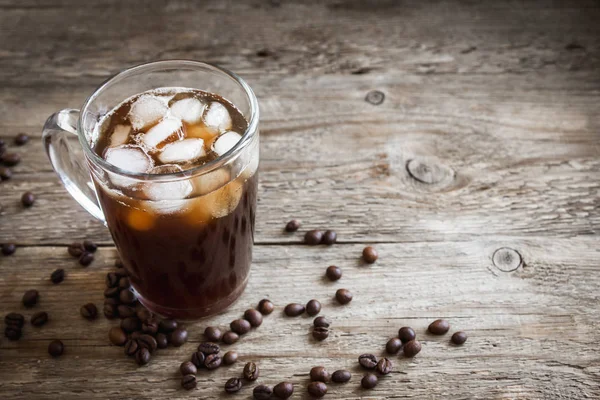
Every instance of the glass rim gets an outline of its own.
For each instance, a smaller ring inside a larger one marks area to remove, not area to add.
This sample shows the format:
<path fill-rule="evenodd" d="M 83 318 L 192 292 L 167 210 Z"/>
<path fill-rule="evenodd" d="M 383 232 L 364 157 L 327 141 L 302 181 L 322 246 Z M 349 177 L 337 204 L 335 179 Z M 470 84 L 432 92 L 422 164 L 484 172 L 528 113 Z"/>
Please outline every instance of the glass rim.
<path fill-rule="evenodd" d="M 77 126 L 77 133 L 87 159 L 99 166 L 106 171 L 137 180 L 145 180 L 170 181 L 208 173 L 220 168 L 239 155 L 243 149 L 249 145 L 256 134 L 258 129 L 259 111 L 258 100 L 250 87 L 243 79 L 233 72 L 213 64 L 205 62 L 181 59 L 166 60 L 149 62 L 136 65 L 123 70 L 111 76 L 98 86 L 83 104 Z M 103 90 L 116 81 L 132 73 L 151 67 L 178 69 L 186 66 L 191 67 L 203 67 L 226 75 L 238 84 L 243 90 L 246 95 L 250 108 L 250 116 L 247 127 L 240 140 L 226 153 L 204 164 L 185 170 L 176 172 L 155 174 L 143 173 L 135 173 L 118 167 L 107 162 L 92 149 L 86 137 L 82 122 L 87 109 Z"/>

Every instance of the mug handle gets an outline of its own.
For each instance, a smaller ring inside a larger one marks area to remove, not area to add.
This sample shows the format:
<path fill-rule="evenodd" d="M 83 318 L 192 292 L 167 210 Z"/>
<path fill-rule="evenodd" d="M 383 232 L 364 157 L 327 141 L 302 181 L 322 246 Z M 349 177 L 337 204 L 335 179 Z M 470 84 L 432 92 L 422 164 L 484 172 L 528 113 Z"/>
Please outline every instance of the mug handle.
<path fill-rule="evenodd" d="M 69 143 L 67 136 L 71 134 L 77 136 L 77 124 L 81 111 L 74 109 L 64 109 L 50 116 L 43 127 L 42 138 L 47 155 L 53 167 L 70 195 L 87 211 L 106 226 L 106 220 L 98 201 L 97 195 L 87 165 L 81 156 L 76 156 Z"/>

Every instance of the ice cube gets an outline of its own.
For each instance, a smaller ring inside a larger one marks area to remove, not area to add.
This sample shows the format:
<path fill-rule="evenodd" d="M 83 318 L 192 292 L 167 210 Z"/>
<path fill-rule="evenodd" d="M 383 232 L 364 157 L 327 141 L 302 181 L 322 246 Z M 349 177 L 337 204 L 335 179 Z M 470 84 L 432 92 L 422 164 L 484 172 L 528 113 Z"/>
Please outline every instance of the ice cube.
<path fill-rule="evenodd" d="M 164 119 L 158 124 L 153 127 L 146 133 L 141 135 L 141 142 L 150 150 L 155 150 L 158 146 L 172 137 L 174 139 L 183 139 L 182 122 L 179 118 L 168 117 Z"/>
<path fill-rule="evenodd" d="M 131 126 L 127 125 L 123 125 L 119 124 L 114 128 L 113 132 L 110 137 L 110 147 L 116 147 L 124 144 L 128 141 L 131 130 Z"/>
<path fill-rule="evenodd" d="M 181 100 L 177 101 L 171 105 L 170 110 L 172 116 L 179 118 L 187 123 L 192 124 L 198 123 L 201 120 L 205 105 L 199 100 L 195 98 L 186 98 Z"/>
<path fill-rule="evenodd" d="M 197 193 L 202 194 L 206 194 L 210 193 L 227 184 L 230 180 L 230 174 L 228 170 L 223 168 L 198 176 L 194 178 L 194 183 Z"/>
<path fill-rule="evenodd" d="M 238 143 L 241 137 L 237 132 L 231 131 L 227 131 L 221 135 L 214 141 L 213 146 L 213 150 L 216 154 L 220 156 L 226 153 Z"/>
<path fill-rule="evenodd" d="M 153 165 L 153 161 L 142 149 L 137 146 L 127 145 L 122 145 L 117 147 L 107 149 L 105 155 L 105 160 L 109 163 L 128 172 L 137 173 L 146 173 Z"/>
<path fill-rule="evenodd" d="M 225 106 L 218 102 L 212 102 L 207 109 L 204 114 L 204 122 L 207 127 L 215 132 L 222 132 L 231 129 L 232 121 L 228 111 Z"/>
<path fill-rule="evenodd" d="M 228 184 L 206 195 L 197 197 L 191 200 L 189 208 L 187 212 L 188 214 L 187 222 L 193 225 L 205 224 L 214 218 L 224 217 L 234 211 L 240 201 L 243 190 L 242 184 L 236 180 L 228 183 Z"/>
<path fill-rule="evenodd" d="M 164 100 L 155 96 L 149 95 L 143 95 L 136 100 L 132 105 L 129 112 L 129 119 L 134 129 L 138 130 L 144 128 L 161 120 L 166 115 L 168 108 Z"/>
<path fill-rule="evenodd" d="M 161 162 L 166 163 L 182 163 L 194 161 L 201 157 L 205 156 L 204 143 L 202 139 L 191 138 L 189 139 L 185 139 L 168 144 L 164 148 L 158 157 Z"/>
<path fill-rule="evenodd" d="M 144 192 L 149 199 L 157 201 L 164 200 L 180 200 L 185 198 L 192 193 L 193 187 L 188 177 L 182 180 L 166 181 L 158 182 L 160 181 L 148 182 L 145 185 Z M 180 167 L 173 165 L 164 165 L 153 168 L 148 173 L 165 173 L 181 171 Z"/>

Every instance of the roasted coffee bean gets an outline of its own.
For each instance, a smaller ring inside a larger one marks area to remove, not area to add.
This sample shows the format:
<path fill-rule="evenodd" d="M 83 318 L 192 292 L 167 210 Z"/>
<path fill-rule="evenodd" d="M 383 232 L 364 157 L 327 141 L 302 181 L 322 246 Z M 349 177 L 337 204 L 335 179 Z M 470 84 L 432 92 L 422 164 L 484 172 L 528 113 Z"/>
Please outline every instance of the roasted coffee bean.
<path fill-rule="evenodd" d="M 373 264 L 378 258 L 378 254 L 376 250 L 372 247 L 368 246 L 363 249 L 363 250 L 362 254 L 363 258 L 366 263 Z"/>
<path fill-rule="evenodd" d="M 249 322 L 252 327 L 257 327 L 261 325 L 263 321 L 263 319 L 262 314 L 258 311 L 254 309 L 249 309 L 245 311 L 244 315 L 244 319 L 245 319 Z"/>
<path fill-rule="evenodd" d="M 115 266 L 118 268 L 113 272 L 119 277 L 124 277 L 128 276 L 127 270 L 123 267 L 123 265 L 120 260 L 118 260 L 115 262 Z M 116 264 L 119 263 L 118 265 Z"/>
<path fill-rule="evenodd" d="M 22 194 L 21 198 L 21 202 L 24 207 L 30 207 L 34 204 L 35 200 L 35 196 L 30 192 L 26 192 Z"/>
<path fill-rule="evenodd" d="M 116 318 L 117 314 L 117 306 L 114 305 L 109 303 L 105 303 L 103 307 L 103 313 L 104 315 L 107 319 L 111 319 Z"/>
<path fill-rule="evenodd" d="M 318 341 L 322 341 L 328 338 L 329 334 L 329 328 L 321 327 L 314 327 L 312 333 L 313 338 Z"/>
<path fill-rule="evenodd" d="M 229 365 L 233 364 L 237 361 L 238 357 L 238 353 L 234 351 L 229 351 L 225 353 L 223 357 L 223 362 L 225 365 Z"/>
<path fill-rule="evenodd" d="M 222 333 L 220 329 L 216 327 L 212 327 L 208 326 L 210 327 L 205 328 L 204 335 L 205 339 L 210 342 L 216 342 L 220 341 L 222 337 Z"/>
<path fill-rule="evenodd" d="M 388 354 L 396 354 L 400 350 L 402 346 L 402 341 L 398 338 L 392 338 L 387 342 L 386 346 L 386 350 Z"/>
<path fill-rule="evenodd" d="M 268 315 L 272 313 L 274 309 L 274 305 L 273 304 L 270 300 L 266 299 L 262 299 L 259 303 L 258 306 L 258 310 L 261 314 L 266 315 Z"/>
<path fill-rule="evenodd" d="M 49 344 L 48 349 L 48 353 L 53 357 L 58 357 L 62 355 L 64 351 L 64 344 L 59 340 L 54 340 Z"/>
<path fill-rule="evenodd" d="M 313 322 L 314 327 L 317 328 L 321 327 L 325 328 L 329 328 L 331 324 L 331 321 L 327 318 L 324 316 L 320 316 L 316 318 L 315 318 Z"/>
<path fill-rule="evenodd" d="M 291 317 L 295 317 L 300 315 L 304 313 L 305 309 L 304 305 L 297 303 L 292 303 L 287 305 L 284 309 L 284 313 L 288 316 Z"/>
<path fill-rule="evenodd" d="M 360 365 L 364 368 L 369 369 L 375 369 L 376 366 L 378 361 L 375 355 L 371 354 L 363 354 L 361 355 L 360 355 L 358 360 Z"/>
<path fill-rule="evenodd" d="M 128 289 L 131 287 L 130 281 L 128 277 L 121 277 L 118 282 L 118 287 L 123 290 Z"/>
<path fill-rule="evenodd" d="M 151 354 L 153 354 L 156 350 L 158 346 L 156 339 L 152 336 L 148 334 L 141 334 L 137 340 L 138 340 L 139 347 L 148 349 Z"/>
<path fill-rule="evenodd" d="M 191 374 L 182 377 L 181 384 L 182 388 L 189 390 L 196 388 L 197 384 L 197 380 L 195 375 Z"/>
<path fill-rule="evenodd" d="M 50 278 L 52 282 L 52 283 L 57 284 L 61 283 L 64 279 L 65 275 L 65 273 L 64 269 L 57 269 L 51 274 Z"/>
<path fill-rule="evenodd" d="M 304 239 L 305 243 L 309 245 L 316 245 L 320 244 L 323 237 L 323 232 L 318 230 L 311 230 L 305 233 Z"/>
<path fill-rule="evenodd" d="M 248 362 L 244 367 L 243 372 L 243 376 L 246 380 L 251 381 L 255 381 L 259 376 L 259 369 L 257 365 L 253 362 Z"/>
<path fill-rule="evenodd" d="M 141 346 L 135 354 L 135 359 L 137 364 L 141 366 L 144 365 L 148 364 L 151 358 L 151 356 L 150 351 L 146 348 L 142 347 Z"/>
<path fill-rule="evenodd" d="M 318 314 L 321 310 L 321 304 L 318 300 L 314 299 L 311 299 L 307 304 L 305 308 L 308 315 L 310 316 L 314 316 Z"/>
<path fill-rule="evenodd" d="M 8 326 L 18 327 L 20 330 L 24 325 L 25 319 L 23 315 L 18 313 L 12 312 L 8 314 L 7 314 L 4 319 L 5 324 Z"/>
<path fill-rule="evenodd" d="M 403 327 L 399 329 L 398 336 L 399 338 L 403 344 L 415 339 L 416 335 L 413 329 L 409 327 Z"/>
<path fill-rule="evenodd" d="M 442 335 L 446 333 L 447 333 L 450 328 L 448 321 L 442 319 L 438 319 L 431 323 L 428 328 L 428 331 L 433 334 L 438 335 Z"/>
<path fill-rule="evenodd" d="M 125 304 L 129 305 L 134 303 L 136 299 L 135 295 L 131 290 L 127 289 L 123 290 L 120 290 L 119 296 L 119 300 L 124 304 Z"/>
<path fill-rule="evenodd" d="M 22 328 L 17 326 L 9 326 L 11 325 L 5 327 L 5 337 L 12 341 L 15 341 L 19 339 L 22 335 Z"/>
<path fill-rule="evenodd" d="M 451 338 L 451 342 L 456 345 L 461 345 L 465 343 L 467 339 L 467 334 L 464 332 L 460 331 L 454 333 Z"/>
<path fill-rule="evenodd" d="M 39 292 L 36 290 L 32 289 L 25 292 L 22 298 L 22 302 L 24 306 L 28 308 L 32 307 L 37 304 L 37 303 L 39 299 Z"/>
<path fill-rule="evenodd" d="M 141 335 L 145 334 L 144 333 L 140 331 L 135 331 L 130 334 L 130 338 L 137 339 L 139 339 Z"/>
<path fill-rule="evenodd" d="M 192 354 L 190 362 L 196 366 L 198 368 L 203 368 L 206 357 L 204 353 L 197 351 Z"/>
<path fill-rule="evenodd" d="M 337 370 L 332 374 L 331 379 L 333 382 L 340 383 L 345 383 L 351 380 L 351 375 L 350 371 L 344 370 Z"/>
<path fill-rule="evenodd" d="M 117 298 L 110 297 L 104 299 L 104 305 L 109 304 L 116 307 L 121 304 Z"/>
<path fill-rule="evenodd" d="M 293 232 L 297 231 L 300 227 L 301 225 L 300 221 L 299 221 L 295 219 L 291 220 L 286 224 L 285 229 L 286 232 Z"/>
<path fill-rule="evenodd" d="M 15 136 L 14 141 L 14 142 L 17 146 L 21 146 L 25 144 L 29 141 L 29 137 L 27 134 L 23 133 L 19 133 Z"/>
<path fill-rule="evenodd" d="M 228 379 L 224 386 L 225 392 L 230 393 L 234 393 L 239 391 L 242 387 L 242 381 L 238 378 L 233 377 L 235 378 L 232 378 Z"/>
<path fill-rule="evenodd" d="M 324 397 L 327 392 L 327 387 L 325 383 L 321 382 L 312 382 L 307 386 L 307 390 L 310 395 L 316 398 L 320 398 Z"/>
<path fill-rule="evenodd" d="M 93 254 L 88 252 L 84 252 L 80 257 L 79 260 L 79 264 L 83 266 L 88 266 L 92 263 L 94 259 L 94 255 Z"/>
<path fill-rule="evenodd" d="M 96 319 L 98 312 L 97 307 L 92 303 L 88 303 L 80 307 L 80 315 L 86 319 L 91 320 Z"/>
<path fill-rule="evenodd" d="M 2 245 L 2 254 L 6 256 L 9 256 L 15 253 L 16 249 L 16 245 L 11 243 L 6 243 Z"/>
<path fill-rule="evenodd" d="M 251 330 L 251 323 L 244 319 L 236 319 L 230 323 L 230 330 L 240 335 L 243 335 L 247 333 Z"/>
<path fill-rule="evenodd" d="M 239 340 L 239 336 L 237 333 L 230 331 L 228 331 L 223 334 L 222 340 L 224 343 L 229 345 L 234 343 L 238 341 Z"/>
<path fill-rule="evenodd" d="M 336 232 L 331 230 L 327 230 L 323 235 L 321 242 L 321 243 L 326 245 L 330 245 L 334 244 L 337 240 L 337 236 Z"/>
<path fill-rule="evenodd" d="M 45 325 L 48 320 L 48 313 L 46 312 L 40 311 L 42 312 L 38 312 L 33 315 L 32 316 L 30 321 L 33 326 L 39 327 Z"/>
<path fill-rule="evenodd" d="M 326 383 L 330 380 L 330 375 L 328 371 L 322 366 L 315 366 L 317 367 L 313 367 L 310 371 L 310 377 L 311 381 L 318 381 Z"/>
<path fill-rule="evenodd" d="M 0 181 L 5 181 L 11 179 L 12 175 L 12 171 L 8 168 L 0 166 Z"/>
<path fill-rule="evenodd" d="M 155 335 L 158 331 L 158 322 L 159 321 L 154 318 L 149 318 L 151 319 L 148 319 L 142 323 L 142 332 L 147 333 L 145 334 Z"/>
<path fill-rule="evenodd" d="M 205 357 L 204 365 L 207 369 L 212 370 L 217 368 L 221 365 L 222 361 L 222 357 L 217 354 L 211 354 Z"/>
<path fill-rule="evenodd" d="M 119 281 L 119 277 L 113 272 L 106 274 L 105 283 L 107 288 L 113 288 L 118 286 Z"/>
<path fill-rule="evenodd" d="M 353 297 L 352 293 L 349 290 L 345 289 L 338 289 L 335 295 L 336 299 L 340 304 L 344 305 L 349 303 L 352 301 Z"/>
<path fill-rule="evenodd" d="M 112 327 L 109 331 L 109 339 L 112 344 L 119 346 L 121 346 L 125 344 L 127 340 L 127 335 L 124 330 L 119 327 Z"/>
<path fill-rule="evenodd" d="M 220 351 L 220 347 L 218 344 L 206 342 L 202 342 L 204 343 L 200 343 L 197 349 L 197 351 L 204 353 L 205 355 L 214 354 L 218 354 Z"/>
<path fill-rule="evenodd" d="M 180 347 L 182 345 L 187 341 L 188 333 L 184 328 L 177 328 L 172 332 L 168 335 L 169 341 L 172 345 L 176 347 Z"/>
<path fill-rule="evenodd" d="M 141 308 L 137 310 L 136 313 L 137 316 L 140 321 L 145 321 L 151 318 L 153 318 L 153 313 L 145 308 Z"/>
<path fill-rule="evenodd" d="M 139 349 L 140 348 L 138 340 L 134 338 L 127 340 L 124 347 L 124 353 L 128 356 L 133 356 Z"/>
<path fill-rule="evenodd" d="M 117 306 L 117 310 L 119 317 L 123 319 L 126 318 L 134 317 L 136 316 L 136 312 L 135 308 L 131 307 L 132 306 L 122 305 L 121 304 Z"/>
<path fill-rule="evenodd" d="M 119 291 L 118 287 L 109 287 L 104 290 L 104 294 L 105 298 L 118 298 L 119 296 Z"/>
<path fill-rule="evenodd" d="M 361 380 L 361 384 L 362 388 L 366 389 L 370 389 L 374 388 L 377 384 L 378 383 L 378 379 L 376 375 L 370 373 L 366 373 Z"/>
<path fill-rule="evenodd" d="M 253 396 L 255 400 L 268 400 L 270 399 L 272 394 L 273 394 L 273 390 L 268 386 L 262 384 L 257 386 L 253 389 Z"/>
<path fill-rule="evenodd" d="M 177 321 L 170 319 L 164 319 L 159 322 L 159 331 L 163 332 L 164 333 L 169 333 L 174 331 L 177 329 L 178 325 Z"/>
<path fill-rule="evenodd" d="M 190 361 L 185 361 L 187 362 L 183 362 L 180 366 L 180 371 L 182 376 L 193 374 L 191 375 L 196 375 L 197 373 L 197 367 Z"/>
<path fill-rule="evenodd" d="M 73 242 L 72 244 L 68 246 L 68 252 L 72 257 L 77 258 L 81 257 L 85 250 L 84 251 L 83 245 L 79 242 Z"/>
<path fill-rule="evenodd" d="M 281 382 L 274 386 L 273 390 L 273 394 L 279 399 L 287 399 L 292 396 L 292 395 L 294 391 L 294 387 L 292 383 L 288 382 Z"/>
<path fill-rule="evenodd" d="M 332 281 L 336 281 L 340 279 L 342 276 L 342 272 L 340 268 L 336 266 L 332 265 L 326 269 L 326 275 L 328 279 Z"/>
<path fill-rule="evenodd" d="M 156 338 L 158 348 L 161 349 L 167 348 L 168 344 L 168 339 L 166 334 L 162 333 L 157 333 L 155 338 Z"/>
<path fill-rule="evenodd" d="M 21 157 L 16 153 L 6 153 L 2 155 L 1 160 L 4 165 L 8 167 L 14 166 L 17 165 L 21 161 Z"/>
<path fill-rule="evenodd" d="M 122 320 L 120 325 L 123 330 L 128 333 L 131 333 L 140 329 L 141 325 L 140 320 L 136 317 L 127 317 Z"/>
<path fill-rule="evenodd" d="M 418 354 L 421 350 L 421 344 L 416 339 L 410 341 L 405 344 L 404 343 L 403 349 L 404 355 L 407 357 L 413 357 Z"/>
<path fill-rule="evenodd" d="M 97 249 L 97 244 L 89 240 L 84 240 L 83 242 L 83 246 L 85 250 L 91 253 L 94 253 Z"/>
<path fill-rule="evenodd" d="M 392 370 L 393 366 L 392 362 L 388 359 L 384 357 L 384 358 L 380 359 L 377 364 L 376 369 L 380 374 L 385 375 L 389 374 Z"/>

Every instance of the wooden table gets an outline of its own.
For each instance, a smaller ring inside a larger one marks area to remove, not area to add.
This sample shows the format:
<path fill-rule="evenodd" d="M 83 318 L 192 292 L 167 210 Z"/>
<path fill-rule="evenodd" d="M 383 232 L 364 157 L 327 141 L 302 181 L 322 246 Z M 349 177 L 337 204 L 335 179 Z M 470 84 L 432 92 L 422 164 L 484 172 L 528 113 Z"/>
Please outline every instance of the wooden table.
<path fill-rule="evenodd" d="M 225 379 L 239 374 L 245 361 L 257 361 L 262 372 L 259 382 L 271 385 L 286 379 L 296 384 L 295 398 L 305 398 L 310 367 L 347 368 L 355 374 L 348 385 L 329 385 L 328 398 L 572 398 L 600 398 L 600 241 L 600 10 L 598 1 L 465 2 L 311 1 L 301 4 L 279 1 L 220 2 L 148 1 L 0 0 L 0 137 L 23 157 L 11 180 L 0 183 L 0 243 L 15 242 L 19 248 L 13 256 L 0 258 L 0 314 L 47 310 L 51 321 L 40 329 L 27 324 L 19 342 L 0 339 L 0 399 L 251 398 L 251 385 L 231 397 L 223 393 Z M 160 351 L 149 366 L 140 368 L 107 340 L 107 329 L 115 323 L 102 318 L 90 323 L 79 316 L 79 307 L 90 300 L 102 307 L 104 278 L 117 255 L 108 232 L 71 199 L 48 164 L 39 138 L 44 119 L 59 108 L 76 107 L 107 77 L 136 63 L 173 58 L 205 60 L 236 71 L 253 86 L 261 105 L 261 168 L 255 254 L 249 286 L 239 301 L 225 313 L 189 325 L 190 342 L 181 348 Z M 199 375 L 199 388 L 188 393 L 180 388 L 178 368 L 201 340 L 206 325 L 225 325 L 263 297 L 270 297 L 278 307 L 265 323 L 234 346 L 242 358 L 235 366 Z M 404 324 L 415 328 L 424 350 L 412 360 L 392 355 L 395 370 L 370 391 L 361 390 L 357 356 L 368 351 L 382 356 L 386 341 Z M 284 304 L 318 298 L 333 321 L 332 336 L 317 344 L 310 336 L 311 317 L 287 318 L 281 314 Z M 282 228 L 291 217 L 304 221 L 302 229 L 331 228 L 338 232 L 338 243 L 330 247 L 303 246 L 302 233 L 285 235 Z M 86 237 L 102 244 L 92 265 L 83 269 L 67 255 L 66 245 Z M 452 331 L 465 330 L 470 337 L 463 347 L 450 346 L 449 334 L 439 338 L 426 333 L 427 325 L 436 318 L 449 319 Z M 31 311 L 19 304 L 24 290 L 38 288 L 42 302 Z M 353 290 L 354 300 L 348 307 L 335 305 L 332 294 L 341 286 Z M 370 267 L 359 260 L 365 244 L 376 246 L 381 258 Z M 50 339 L 62 339 L 67 349 L 63 357 L 53 360 L 46 351 Z M 344 277 L 335 284 L 323 280 L 324 269 L 333 263 L 343 268 Z M 38 196 L 35 205 L 27 210 L 20 205 L 20 194 L 29 189 Z M 12 147 L 12 137 L 23 130 L 35 139 L 23 147 Z M 68 276 L 61 285 L 50 284 L 49 275 L 57 267 L 65 268 Z"/>

